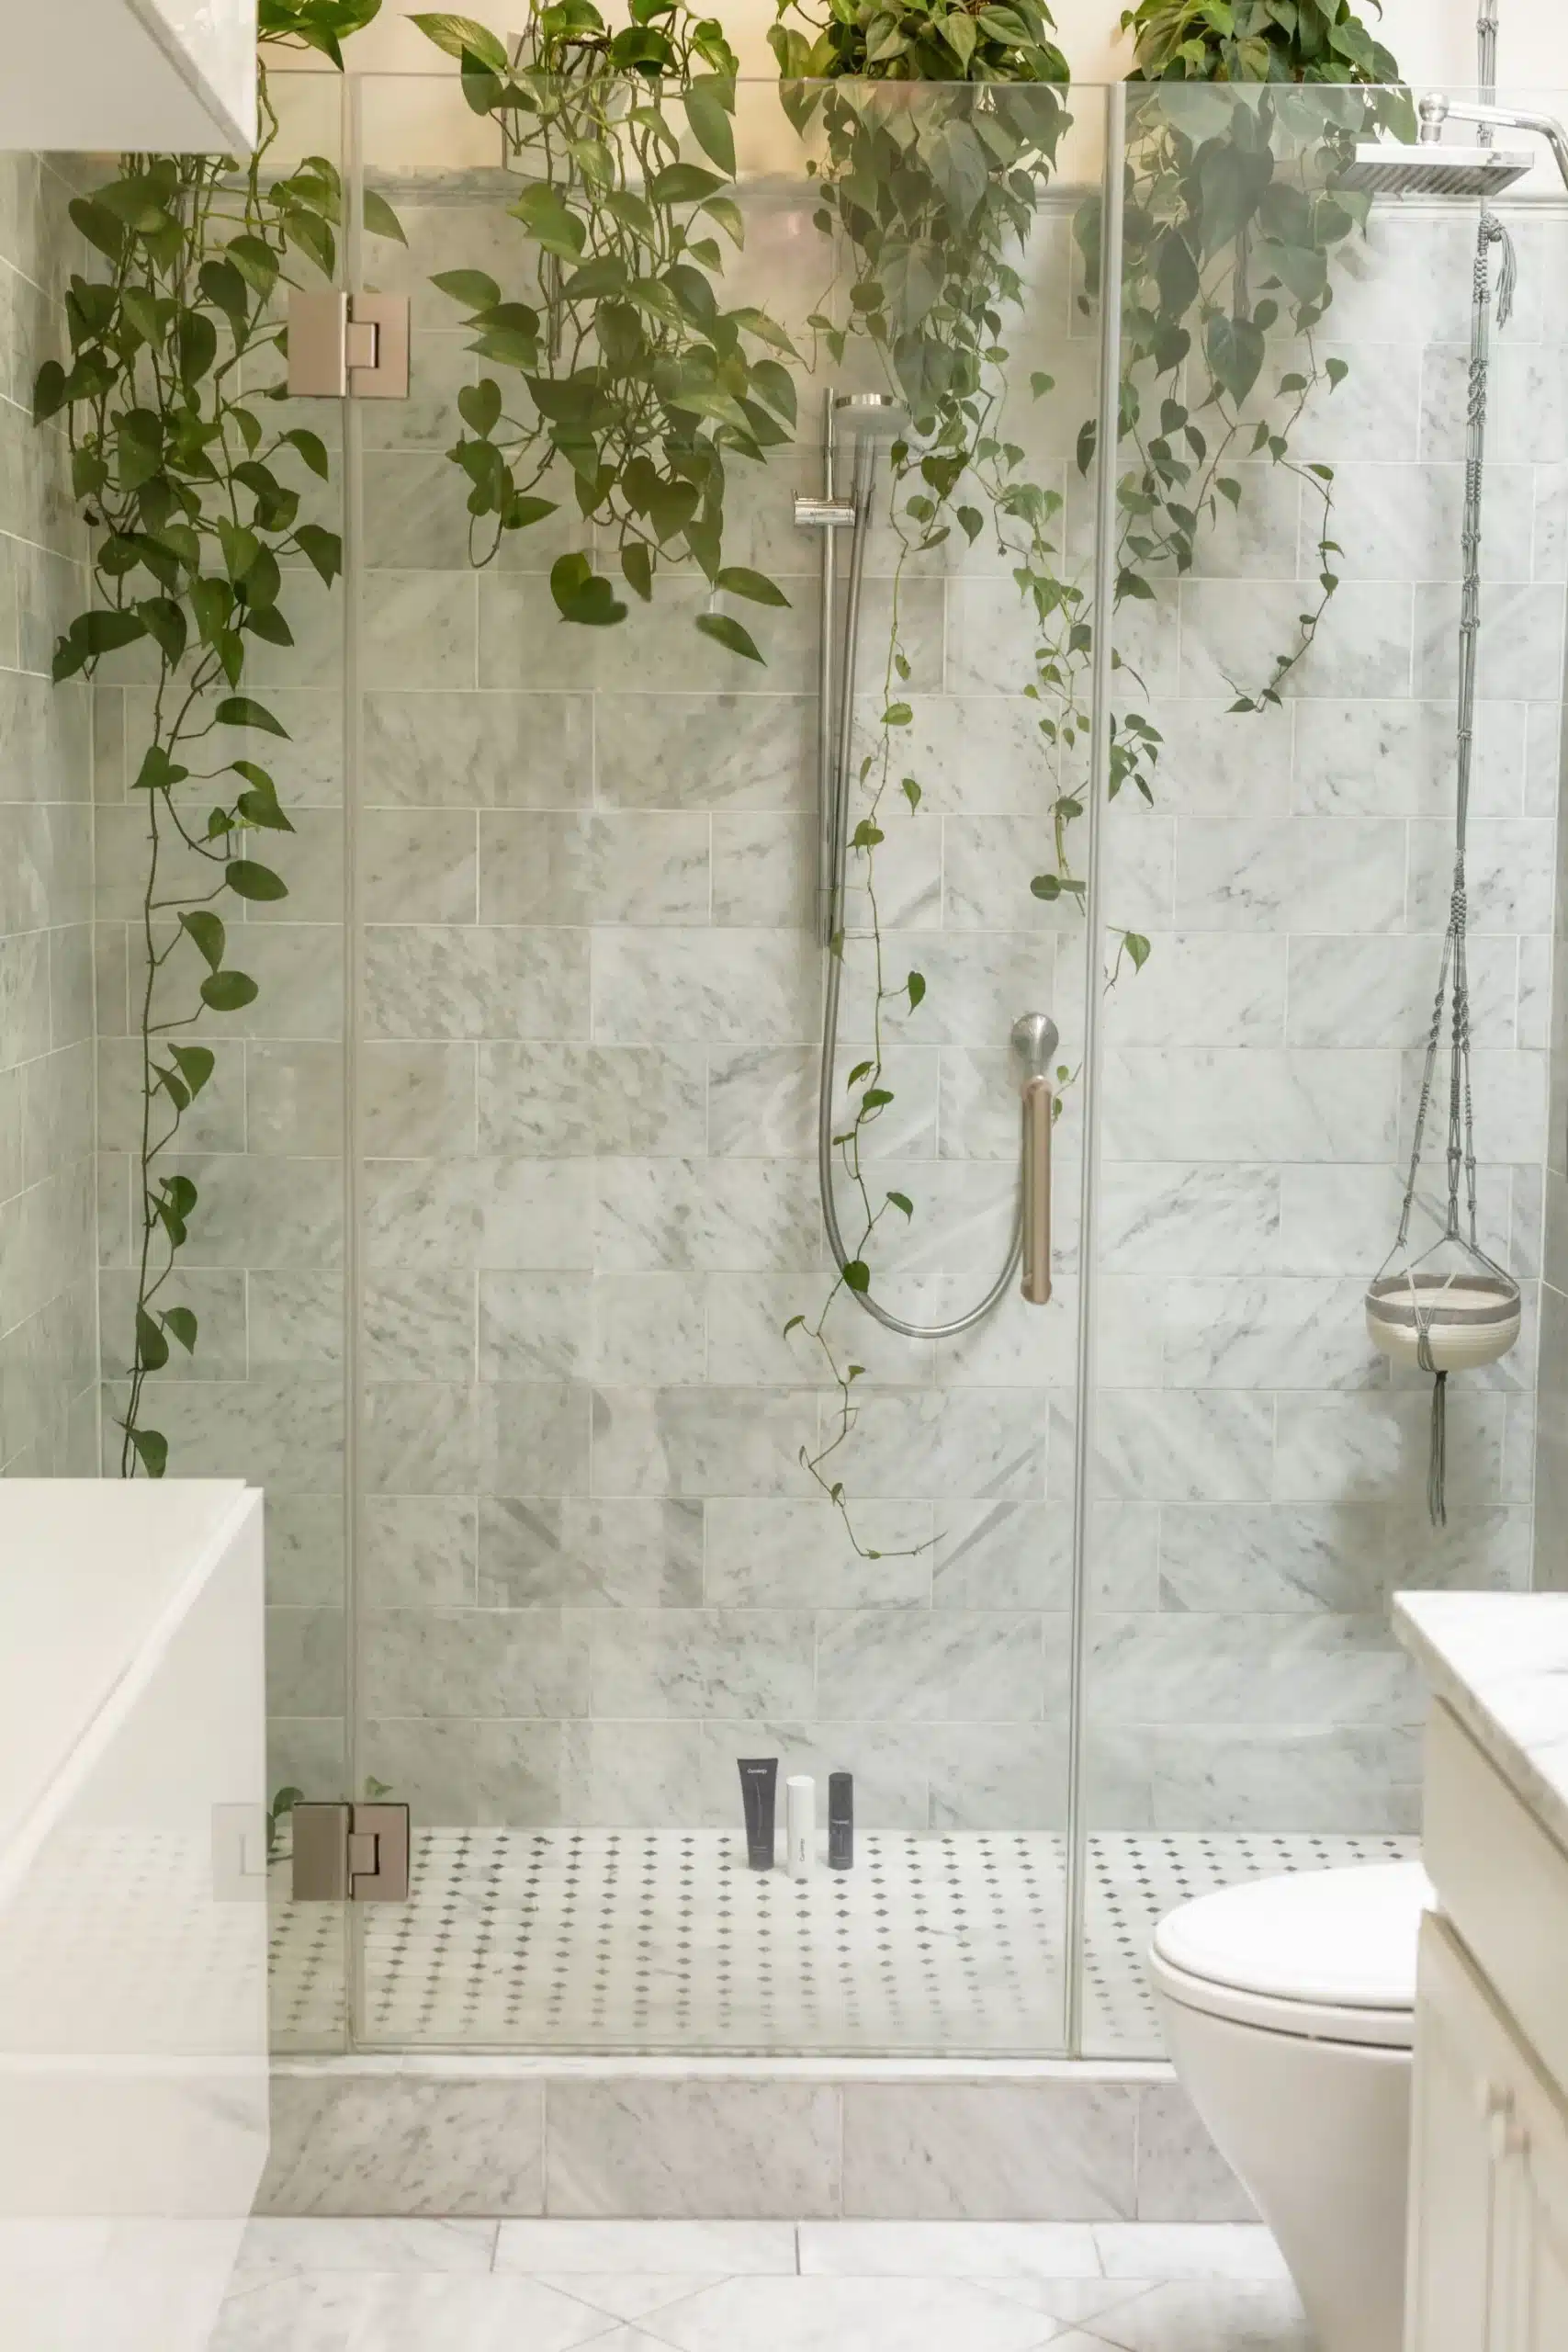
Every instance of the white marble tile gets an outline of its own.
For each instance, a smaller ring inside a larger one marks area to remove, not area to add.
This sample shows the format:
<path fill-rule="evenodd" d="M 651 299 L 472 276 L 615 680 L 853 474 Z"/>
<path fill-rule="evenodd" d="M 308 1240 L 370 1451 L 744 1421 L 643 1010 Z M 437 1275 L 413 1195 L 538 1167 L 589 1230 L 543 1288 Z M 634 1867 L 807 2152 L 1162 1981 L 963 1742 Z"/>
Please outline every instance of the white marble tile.
<path fill-rule="evenodd" d="M 258 2211 L 295 2214 L 378 2214 L 391 2209 L 449 2217 L 538 2213 L 543 2200 L 543 2098 L 538 2084 L 500 2080 L 446 2083 L 406 2077 L 330 2080 L 282 2074 L 273 2080 L 272 2154 L 258 2199 Z"/>
<path fill-rule="evenodd" d="M 1272 2234 L 1255 2223 L 1097 2223 L 1092 2233 L 1102 2267 L 1108 2276 L 1162 2280 L 1205 2278 L 1282 2280 L 1289 2275 Z"/>
<path fill-rule="evenodd" d="M 1134 2135 L 1136 2093 L 1132 2085 L 1050 2086 L 1039 2092 L 1024 2087 L 850 2084 L 844 2087 L 844 2207 L 846 2217 L 897 2217 L 934 2221 L 1107 2219 L 1131 2215 L 1134 2209 Z"/>
<path fill-rule="evenodd" d="M 680 2352 L 731 2352 L 739 2345 L 750 2352 L 827 2352 L 853 2345 L 856 2352 L 924 2352 L 934 2343 L 964 2345 L 965 2352 L 1021 2352 L 1040 2343 L 1040 2318 L 973 2281 L 942 2278 L 916 2279 L 802 2277 L 789 2281 L 731 2279 L 660 2312 L 657 2334 Z"/>
<path fill-rule="evenodd" d="M 608 691 L 594 696 L 594 742 L 599 805 L 612 808 L 741 808 L 784 811 L 808 808 L 815 797 L 815 698 L 805 694 L 724 693 L 715 695 L 666 692 L 649 694 Z"/>
<path fill-rule="evenodd" d="M 291 2274 L 349 2271 L 392 2273 L 487 2271 L 491 2267 L 499 2224 L 490 2221 L 379 2219 L 360 2221 L 308 2218 L 256 2218 L 248 2224 L 235 2265 L 236 2279 Z"/>
<path fill-rule="evenodd" d="M 1303 816 L 1393 819 L 1403 816 L 1451 820 L 1456 775 L 1456 712 L 1453 701 L 1342 700 L 1326 696 L 1305 699 L 1294 706 L 1295 744 L 1294 807 Z M 1492 701 L 1478 706 L 1472 805 L 1477 814 L 1511 815 L 1520 809 L 1525 773 L 1524 706 Z"/>
<path fill-rule="evenodd" d="M 1223 1163 L 1298 1164 L 1316 1160 L 1386 1161 L 1394 1159 L 1401 1058 L 1393 1051 L 1194 1047 L 1179 1056 L 1153 1047 L 1117 1046 L 1107 1049 L 1104 1065 L 1103 1115 L 1107 1159 L 1208 1159 Z"/>
<path fill-rule="evenodd" d="M 1213 2143 L 1185 2088 L 1179 2083 L 1149 2083 L 1140 2088 L 1138 2120 L 1137 2200 L 1140 2222 L 1160 2222 L 1168 2215 L 1191 2222 L 1236 2222 L 1254 2219 L 1252 2201 Z M 1160 2276 L 1179 2275 L 1175 2265 L 1161 2269 Z"/>
<path fill-rule="evenodd" d="M 624 2081 L 617 2083 L 574 2079 L 551 2085 L 547 2160 L 547 2203 L 555 2215 L 590 2217 L 605 2210 L 660 2218 L 764 2219 L 780 2214 L 808 2217 L 837 2211 L 840 2189 L 840 2094 L 833 2088 L 785 2082 Z"/>
<path fill-rule="evenodd" d="M 1156 2286 L 1095 2320 L 1097 2339 L 1125 2352 L 1213 2352 L 1220 2345 L 1234 2352 L 1313 2352 L 1313 2343 L 1292 2288 L 1270 2281 L 1225 2280 L 1179 2282 Z"/>
<path fill-rule="evenodd" d="M 588 696 L 547 692 L 502 694 L 380 691 L 365 695 L 365 764 L 368 797 L 372 804 L 468 809 L 477 807 L 568 808 L 581 805 L 592 796 L 592 715 Z"/>
<path fill-rule="evenodd" d="M 468 2352 L 510 2352 L 522 2342 L 533 2352 L 564 2352 L 606 2335 L 605 2314 L 536 2278 L 491 2275 L 388 2276 L 345 2273 L 274 2278 L 233 2295 L 226 2305 L 214 2341 L 214 2352 L 446 2352 L 457 2342 Z"/>
<path fill-rule="evenodd" d="M 800 2225 L 799 2261 L 801 2274 L 910 2278 L 946 2277 L 976 2278 L 1024 2275 L 1055 2281 L 1093 2278 L 1100 2269 L 1093 2229 L 1089 2224 L 850 2221 Z"/>
<path fill-rule="evenodd" d="M 1260 1272 L 1277 1263 L 1280 1251 L 1282 1183 L 1294 1170 L 1219 1162 L 1160 1162 L 1110 1164 L 1104 1170 L 1101 1205 L 1102 1262 L 1109 1271 L 1126 1275 Z"/>
<path fill-rule="evenodd" d="M 1190 580 L 1180 586 L 1180 692 L 1200 696 L 1255 695 L 1271 681 L 1277 660 L 1299 645 L 1303 591 L 1294 583 Z M 1280 688 L 1287 701 L 1323 694 L 1361 697 L 1398 696 L 1411 693 L 1416 590 L 1404 584 L 1345 583 L 1328 605 L 1311 650 L 1295 666 Z M 1451 677 L 1429 692 L 1451 692 Z"/>
<path fill-rule="evenodd" d="M 723 2277 L 794 2274 L 796 2267 L 795 2224 L 786 2221 L 678 2221 L 553 2220 L 502 2222 L 495 2255 L 495 2268 L 536 2273 Z"/>
<path fill-rule="evenodd" d="M 594 1035 L 604 1043 L 661 1045 L 677 1042 L 725 1045 L 809 1044 L 817 1035 L 820 952 L 813 939 L 796 932 L 622 928 L 601 931 L 593 938 Z"/>

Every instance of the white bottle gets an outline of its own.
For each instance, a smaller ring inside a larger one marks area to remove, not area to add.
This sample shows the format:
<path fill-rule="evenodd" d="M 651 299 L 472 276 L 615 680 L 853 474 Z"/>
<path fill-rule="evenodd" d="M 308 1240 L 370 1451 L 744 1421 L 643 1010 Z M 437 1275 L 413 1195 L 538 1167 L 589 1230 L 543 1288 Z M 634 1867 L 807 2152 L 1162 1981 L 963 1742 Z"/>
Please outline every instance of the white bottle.
<path fill-rule="evenodd" d="M 786 1840 L 789 1875 L 798 1880 L 809 1876 L 816 1868 L 816 1820 L 815 1782 L 811 1776 L 796 1775 L 786 1780 Z"/>

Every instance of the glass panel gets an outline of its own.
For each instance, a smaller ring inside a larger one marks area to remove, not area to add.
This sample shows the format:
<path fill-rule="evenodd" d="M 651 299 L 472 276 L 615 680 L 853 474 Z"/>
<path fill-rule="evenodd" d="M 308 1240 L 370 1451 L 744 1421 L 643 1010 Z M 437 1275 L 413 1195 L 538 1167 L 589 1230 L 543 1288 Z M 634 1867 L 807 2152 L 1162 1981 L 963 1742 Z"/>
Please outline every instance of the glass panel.
<path fill-rule="evenodd" d="M 1121 602 L 1116 710 L 1154 723 L 1149 799 L 1122 786 L 1107 831 L 1107 917 L 1149 940 L 1148 961 L 1109 990 L 1103 1079 L 1096 1482 L 1088 1584 L 1086 2048 L 1141 2053 L 1160 2046 L 1140 1958 L 1159 1911 L 1229 1880 L 1409 1852 L 1417 1826 L 1419 1682 L 1389 1634 L 1389 1597 L 1401 1585 L 1527 1583 L 1548 967 L 1562 656 L 1562 348 L 1552 303 L 1565 230 L 1530 199 L 1561 191 L 1540 142 L 1499 130 L 1540 165 L 1495 208 L 1519 262 L 1511 316 L 1492 304 L 1476 750 L 1469 825 L 1469 945 L 1480 1245 L 1524 1290 L 1525 1333 L 1511 1353 L 1448 1383 L 1446 1525 L 1427 1516 L 1433 1381 L 1371 1345 L 1362 1295 L 1396 1238 L 1453 871 L 1465 441 L 1478 206 L 1411 175 L 1406 194 L 1331 195 L 1358 139 L 1414 136 L 1403 101 L 1376 92 L 1157 87 L 1131 102 L 1122 487 L 1123 554 L 1152 593 Z M 1447 1048 L 1416 1187 L 1412 1248 L 1426 1248 L 1446 1222 Z M 1502 294 L 1505 245 L 1487 247 L 1492 293 Z"/>
<path fill-rule="evenodd" d="M 350 412 L 362 534 L 355 574 L 359 1204 L 358 1762 L 415 1811 L 412 1912 L 364 1914 L 358 2030 L 365 2040 L 630 2049 L 1035 2052 L 1061 2046 L 1081 1014 L 1081 805 L 1092 491 L 1075 458 L 1097 409 L 1097 326 L 1073 233 L 1099 158 L 1101 94 L 884 88 L 738 89 L 731 172 L 725 118 L 671 104 L 654 132 L 654 91 L 537 85 L 538 114 L 475 115 L 451 76 L 363 84 L 364 182 L 370 207 L 366 279 L 412 296 L 413 396 Z M 818 942 L 819 692 L 825 642 L 840 692 L 854 528 L 792 503 L 824 499 L 824 404 L 843 390 L 908 402 L 863 436 L 835 411 L 836 499 L 869 507 L 848 761 L 842 1001 L 829 1136 L 852 1277 L 831 1272 L 818 1193 L 817 1091 L 827 949 Z M 1009 1273 L 1021 1125 L 1009 1032 L 1034 1011 L 1058 1023 L 1055 1301 L 1027 1306 Z M 748 1870 L 739 1761 L 777 1767 L 779 1868 Z M 784 1871 L 784 1781 L 815 1781 L 816 1871 L 796 1883 Z M 854 1775 L 854 1867 L 825 1868 L 828 1776 Z M 960 1320 L 1000 1281 L 995 1311 L 953 1337 L 903 1337 L 862 1310 L 863 1266 L 874 1300 L 922 1327 Z M 838 585 L 822 629 L 823 529 L 837 544 Z M 547 135 L 570 220 L 543 197 Z M 535 504 L 497 531 L 496 488 Z"/>
<path fill-rule="evenodd" d="M 320 532 L 339 526 L 341 414 L 335 404 L 270 401 L 284 366 L 273 336 L 285 313 L 253 245 L 247 277 L 199 310 L 217 365 L 193 367 L 194 397 L 209 423 L 222 411 L 234 460 L 265 466 L 282 502 L 273 508 L 265 474 L 198 489 L 208 603 L 183 600 L 188 647 L 160 662 L 145 639 L 103 662 L 94 686 L 102 1354 L 105 1381 L 103 1468 L 111 1476 L 164 1465 L 170 1477 L 242 1476 L 266 1489 L 269 1790 L 333 1800 L 344 1795 L 344 1159 L 342 825 L 343 594 L 327 588 L 292 538 L 288 496 Z M 336 214 L 339 79 L 286 74 L 272 80 L 277 127 L 263 150 L 255 189 L 186 158 L 182 205 L 205 202 L 212 238 L 247 232 L 281 253 L 276 182 L 314 157 L 299 205 L 317 218 Z M 289 1905 L 287 1795 L 275 1821 L 274 2028 L 278 2048 L 333 2048 L 346 2031 L 344 1924 L 339 1905 Z M 244 630 L 243 670 L 228 676 L 197 628 L 231 559 L 265 608 L 267 566 L 277 565 L 275 610 L 293 637 Z M 227 888 L 209 812 L 265 808 L 274 795 L 288 828 L 265 823 L 230 841 L 251 887 Z M 291 238 L 286 268 L 301 284 L 329 284 L 304 243 L 309 223 Z M 328 481 L 280 435 L 300 427 L 319 434 L 330 450 Z M 265 552 L 216 535 L 238 513 Z M 152 751 L 173 763 L 166 792 L 149 786 Z"/>

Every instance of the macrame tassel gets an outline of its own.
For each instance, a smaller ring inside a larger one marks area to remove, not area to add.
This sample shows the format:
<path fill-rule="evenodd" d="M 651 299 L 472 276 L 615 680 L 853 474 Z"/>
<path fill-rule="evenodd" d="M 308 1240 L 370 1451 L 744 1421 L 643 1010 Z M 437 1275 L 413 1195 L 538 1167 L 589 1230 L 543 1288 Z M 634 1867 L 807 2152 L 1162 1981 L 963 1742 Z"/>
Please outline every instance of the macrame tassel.
<path fill-rule="evenodd" d="M 1430 1425 L 1430 1447 L 1427 1494 L 1429 1516 L 1433 1526 L 1446 1525 L 1446 1391 L 1448 1373 L 1439 1370 L 1434 1377 Z"/>
<path fill-rule="evenodd" d="M 1495 236 L 1503 247 L 1496 301 L 1496 319 L 1500 326 L 1506 326 L 1511 316 L 1517 283 L 1517 264 L 1515 244 L 1507 230 L 1500 223 L 1494 223 Z"/>

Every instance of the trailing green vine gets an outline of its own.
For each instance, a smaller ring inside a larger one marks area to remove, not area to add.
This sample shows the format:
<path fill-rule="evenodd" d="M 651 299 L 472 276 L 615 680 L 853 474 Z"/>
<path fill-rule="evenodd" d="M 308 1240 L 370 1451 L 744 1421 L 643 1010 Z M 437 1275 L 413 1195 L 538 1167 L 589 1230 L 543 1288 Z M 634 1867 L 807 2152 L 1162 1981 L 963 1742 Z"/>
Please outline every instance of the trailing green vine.
<path fill-rule="evenodd" d="M 247 753 L 228 755 L 231 735 L 286 736 L 272 710 L 243 689 L 254 646 L 290 647 L 287 566 L 307 565 L 329 586 L 342 567 L 339 535 L 302 516 L 301 487 L 330 473 L 326 449 L 314 433 L 265 421 L 283 387 L 260 380 L 287 345 L 276 300 L 299 263 L 313 281 L 333 275 L 343 203 L 339 173 L 321 156 L 272 178 L 267 164 L 280 128 L 262 63 L 259 143 L 249 162 L 185 155 L 122 154 L 116 176 L 69 206 L 73 223 L 101 261 L 97 277 L 73 276 L 66 302 L 71 360 L 42 365 L 33 391 L 35 421 L 65 420 L 73 493 L 91 529 L 92 604 L 71 621 L 52 655 L 55 680 L 99 677 L 109 658 L 137 648 L 152 692 L 149 734 L 130 788 L 145 821 L 134 978 L 141 1085 L 132 1229 L 135 1292 L 120 1475 L 164 1475 L 169 1441 L 149 1416 L 148 1385 L 177 1348 L 189 1357 L 198 1346 L 198 1317 L 172 1286 L 199 1196 L 188 1173 L 164 1170 L 187 1113 L 215 1073 L 206 1016 L 240 1012 L 258 997 L 257 981 L 234 960 L 225 915 L 288 896 L 285 880 L 255 850 L 260 838 L 291 831 L 273 771 Z M 341 41 L 373 17 L 379 0 L 261 0 L 261 44 L 311 49 L 342 68 Z"/>
<path fill-rule="evenodd" d="M 755 463 L 792 439 L 797 405 L 789 335 L 757 305 L 720 306 L 725 240 L 739 252 L 746 228 L 734 195 L 737 61 L 719 23 L 676 0 L 631 0 L 629 23 L 613 33 L 592 0 L 530 0 L 513 50 L 471 18 L 429 14 L 413 19 L 438 48 L 457 59 L 468 105 L 499 125 L 508 163 L 527 182 L 510 212 L 521 226 L 525 273 L 521 297 L 478 270 L 445 272 L 433 281 L 467 312 L 476 351 L 506 377 L 486 374 L 458 397 L 466 432 L 448 454 L 468 479 L 471 551 L 477 563 L 491 560 L 507 533 L 527 530 L 558 511 L 548 487 L 568 483 L 579 515 L 615 546 L 621 584 L 648 605 L 662 568 L 694 564 L 711 592 L 695 628 L 735 654 L 761 662 L 757 642 L 723 599 L 778 608 L 789 599 L 766 573 L 723 561 L 726 470 L 732 457 Z M 606 627 L 626 617 L 615 581 L 579 549 L 558 554 L 550 571 L 551 595 L 564 621 Z"/>

